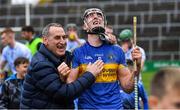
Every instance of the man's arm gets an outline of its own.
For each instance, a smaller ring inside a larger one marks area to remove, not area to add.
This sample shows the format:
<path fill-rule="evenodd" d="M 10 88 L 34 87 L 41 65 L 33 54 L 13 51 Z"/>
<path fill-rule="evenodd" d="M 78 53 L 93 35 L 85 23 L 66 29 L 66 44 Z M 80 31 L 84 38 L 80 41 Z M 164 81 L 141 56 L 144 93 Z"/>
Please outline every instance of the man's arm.
<path fill-rule="evenodd" d="M 119 68 L 118 71 L 118 79 L 120 82 L 122 88 L 125 92 L 130 93 L 133 91 L 134 87 L 134 74 L 130 73 L 130 70 L 126 67 L 122 68 Z"/>
<path fill-rule="evenodd" d="M 67 83 L 70 83 L 74 81 L 78 78 L 79 68 L 74 68 L 76 69 L 71 69 L 70 75 L 69 73 L 67 80 Z"/>
<path fill-rule="evenodd" d="M 96 71 L 99 71 L 97 67 L 98 65 L 102 66 L 100 68 L 101 71 L 103 68 L 103 64 L 104 64 L 101 60 L 97 60 L 96 62 L 92 64 L 90 62 L 87 66 L 86 71 L 88 71 L 92 73 L 96 73 Z M 79 70 L 78 66 L 77 68 L 73 69 L 71 69 L 71 71 L 67 79 L 67 83 L 70 83 L 74 81 L 78 78 Z"/>
<path fill-rule="evenodd" d="M 7 62 L 5 61 L 0 61 L 0 71 L 1 73 L 4 68 Z"/>
<path fill-rule="evenodd" d="M 118 79 L 120 82 L 123 90 L 128 93 L 132 92 L 134 88 L 134 77 L 139 75 L 141 68 L 141 57 L 142 57 L 139 49 L 137 48 L 135 48 L 132 52 L 132 56 L 133 60 L 136 60 L 136 64 L 137 70 L 133 70 L 132 74 L 128 68 L 123 66 L 124 67 L 119 67 L 118 72 Z"/>
<path fill-rule="evenodd" d="M 93 84 L 95 80 L 95 77 L 102 71 L 104 63 L 102 61 L 98 60 L 98 61 L 92 64 L 88 64 L 86 71 L 83 75 L 76 80 L 68 84 L 65 83 L 60 80 L 58 74 L 56 70 L 55 70 L 49 65 L 45 62 L 41 62 L 41 64 L 38 64 L 38 68 L 37 68 L 33 70 L 37 70 L 38 71 L 34 72 L 32 77 L 37 81 L 35 84 L 36 88 L 37 87 L 45 93 L 56 100 L 66 100 L 73 99 L 79 96 L 82 92 Z M 24 85 L 28 88 L 28 84 L 25 83 Z M 30 77 L 27 79 L 31 79 Z M 27 77 L 29 76 L 28 74 Z"/>

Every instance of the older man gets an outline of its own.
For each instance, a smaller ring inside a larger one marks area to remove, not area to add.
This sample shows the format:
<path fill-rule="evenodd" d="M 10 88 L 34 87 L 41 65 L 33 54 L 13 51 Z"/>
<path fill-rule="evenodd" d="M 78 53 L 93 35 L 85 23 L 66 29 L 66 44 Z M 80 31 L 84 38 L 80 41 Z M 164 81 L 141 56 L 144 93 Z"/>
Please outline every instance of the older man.
<path fill-rule="evenodd" d="M 70 66 L 71 61 L 71 57 L 72 57 L 70 53 L 66 51 L 66 46 L 67 36 L 64 31 L 63 27 L 59 24 L 55 23 L 50 23 L 44 28 L 42 33 L 43 37 L 43 43 L 40 48 L 38 52 L 34 55 L 24 82 L 24 88 L 22 93 L 21 108 L 36 108 L 40 109 L 45 108 L 62 109 L 73 108 L 73 102 L 74 98 L 78 97 L 79 95 L 93 84 L 95 80 L 95 77 L 100 73 L 103 68 L 103 64 L 102 60 L 98 60 L 94 63 L 93 64 L 89 64 L 84 74 L 79 78 L 75 81 L 69 84 L 67 84 L 63 81 L 66 80 L 62 76 L 67 74 L 70 73 L 70 68 L 67 66 Z"/>

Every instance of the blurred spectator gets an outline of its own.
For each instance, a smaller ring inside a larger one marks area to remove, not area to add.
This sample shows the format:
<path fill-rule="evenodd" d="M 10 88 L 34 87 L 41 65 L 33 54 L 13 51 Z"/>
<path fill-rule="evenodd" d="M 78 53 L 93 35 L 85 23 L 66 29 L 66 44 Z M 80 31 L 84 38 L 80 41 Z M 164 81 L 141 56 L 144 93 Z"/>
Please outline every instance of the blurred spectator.
<path fill-rule="evenodd" d="M 0 107 L 2 109 L 18 109 L 20 105 L 20 100 L 21 94 L 23 83 L 24 77 L 27 72 L 27 68 L 29 64 L 29 60 L 27 58 L 21 57 L 19 57 L 15 60 L 14 64 L 16 68 L 17 74 L 12 74 L 3 84 L 1 90 Z"/>
<path fill-rule="evenodd" d="M 31 26 L 26 26 L 22 27 L 22 37 L 29 42 L 26 43 L 26 45 L 31 51 L 32 55 L 34 55 L 38 50 L 41 44 L 42 40 L 42 38 L 36 37 L 35 38 L 35 33 L 33 27 Z"/>
<path fill-rule="evenodd" d="M 110 25 L 106 25 L 105 28 L 105 34 L 107 34 L 109 38 L 108 40 L 113 44 L 117 44 L 117 40 L 116 37 L 113 32 L 113 27 Z"/>
<path fill-rule="evenodd" d="M 66 28 L 68 37 L 67 46 L 66 50 L 71 51 L 71 52 L 76 48 L 80 46 L 86 42 L 84 39 L 80 39 L 78 35 L 78 31 L 77 26 L 76 24 L 70 23 L 71 24 L 67 24 Z"/>
<path fill-rule="evenodd" d="M 152 80 L 151 85 L 151 94 L 149 98 L 149 102 L 150 108 L 155 109 L 171 109 L 175 110 L 176 109 L 180 109 L 180 68 L 176 67 L 169 67 L 161 69 L 160 69 L 155 75 Z"/>
<path fill-rule="evenodd" d="M 16 41 L 15 39 L 15 35 L 14 31 L 10 28 L 7 28 L 1 32 L 1 41 L 4 46 L 5 44 L 5 47 L 3 48 L 0 64 L 0 70 L 2 71 L 6 63 L 7 63 L 9 68 L 10 68 L 10 70 L 14 75 L 16 72 L 14 64 L 15 59 L 19 57 L 25 57 L 29 59 L 30 61 L 31 59 L 31 53 L 29 49 L 23 44 Z"/>
<path fill-rule="evenodd" d="M 133 39 L 133 34 L 131 30 L 127 29 L 125 29 L 120 32 L 118 40 L 119 40 L 120 45 L 125 53 L 126 60 L 127 59 L 128 59 L 132 60 L 131 51 L 132 53 L 133 47 L 133 41 L 132 37 Z M 143 68 L 145 60 L 146 60 L 146 57 L 144 49 L 138 46 L 137 47 L 139 48 L 142 55 L 141 66 L 141 70 Z"/>

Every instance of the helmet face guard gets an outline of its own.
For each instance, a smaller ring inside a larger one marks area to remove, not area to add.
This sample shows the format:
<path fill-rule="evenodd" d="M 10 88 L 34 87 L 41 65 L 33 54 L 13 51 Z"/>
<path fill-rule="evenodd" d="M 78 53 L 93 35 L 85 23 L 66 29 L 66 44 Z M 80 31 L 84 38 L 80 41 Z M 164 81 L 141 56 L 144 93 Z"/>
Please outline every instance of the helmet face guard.
<path fill-rule="evenodd" d="M 104 29 L 106 21 L 105 17 L 103 13 L 100 9 L 96 8 L 91 8 L 86 10 L 85 11 L 82 18 L 83 18 L 84 23 L 88 25 L 87 26 L 88 26 L 90 30 L 89 29 L 90 33 L 92 33 L 96 34 L 103 33 L 105 32 L 105 27 Z M 102 17 L 104 21 L 104 26 L 102 27 L 103 26 L 98 26 L 91 28 L 90 25 L 89 27 L 87 21 L 86 23 L 86 18 L 87 18 L 89 14 L 92 14 L 90 13 L 95 13 L 102 16 Z"/>

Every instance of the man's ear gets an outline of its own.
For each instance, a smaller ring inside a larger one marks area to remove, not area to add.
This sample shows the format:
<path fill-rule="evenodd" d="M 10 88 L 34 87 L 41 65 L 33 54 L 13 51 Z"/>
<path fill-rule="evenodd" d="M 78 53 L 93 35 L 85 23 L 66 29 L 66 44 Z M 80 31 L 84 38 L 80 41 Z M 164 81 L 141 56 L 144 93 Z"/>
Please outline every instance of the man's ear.
<path fill-rule="evenodd" d="M 46 46 L 48 43 L 48 38 L 46 37 L 42 37 L 43 41 L 43 42 Z"/>
<path fill-rule="evenodd" d="M 159 103 L 158 97 L 154 96 L 149 96 L 149 102 L 148 100 L 149 104 L 149 107 L 152 109 L 154 109 L 158 107 L 158 103 Z"/>

